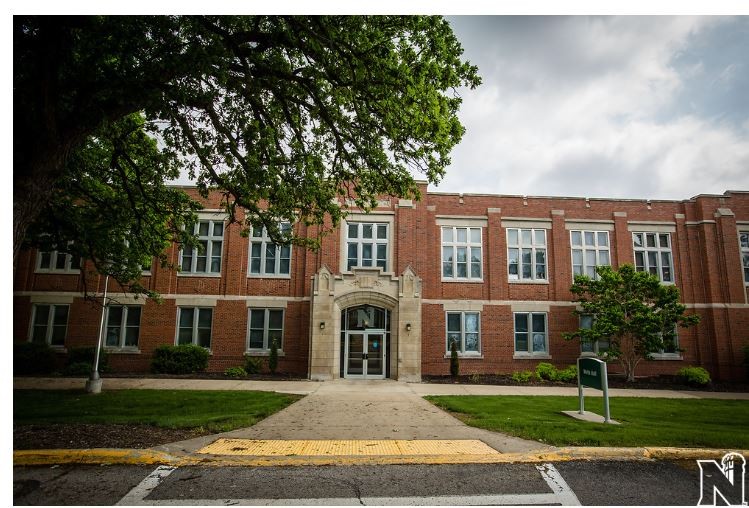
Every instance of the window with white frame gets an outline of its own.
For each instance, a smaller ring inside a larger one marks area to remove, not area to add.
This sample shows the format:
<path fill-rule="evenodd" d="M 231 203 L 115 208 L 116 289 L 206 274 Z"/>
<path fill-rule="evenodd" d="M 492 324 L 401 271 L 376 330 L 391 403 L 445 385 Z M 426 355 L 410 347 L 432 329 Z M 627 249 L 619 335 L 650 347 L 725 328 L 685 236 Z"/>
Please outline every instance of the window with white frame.
<path fill-rule="evenodd" d="M 138 344 L 140 327 L 141 313 L 141 306 L 134 306 L 111 305 L 107 307 L 106 331 L 105 346 L 115 348 L 137 348 Z"/>
<path fill-rule="evenodd" d="M 740 241 L 740 246 L 742 258 L 742 262 L 744 278 L 745 284 L 749 285 L 749 231 L 743 231 L 739 233 Z"/>
<path fill-rule="evenodd" d="M 284 313 L 283 309 L 264 309 L 249 309 L 248 328 L 248 350 L 269 350 L 274 340 L 276 342 L 278 349 L 282 349 L 284 317 Z"/>
<path fill-rule="evenodd" d="M 662 337 L 664 342 L 664 348 L 656 353 L 652 355 L 657 358 L 660 357 L 670 358 L 675 357 L 679 357 L 680 353 L 678 331 L 676 324 L 674 330 L 670 337 Z"/>
<path fill-rule="evenodd" d="M 507 228 L 508 259 L 508 280 L 537 281 L 547 281 L 546 233 L 546 229 L 525 229 Z"/>
<path fill-rule="evenodd" d="M 457 351 L 462 354 L 480 354 L 480 314 L 476 312 L 447 312 L 446 315 L 446 349 L 449 354 L 451 350 L 452 343 L 455 342 Z"/>
<path fill-rule="evenodd" d="M 671 240 L 670 233 L 642 232 L 637 232 L 633 234 L 633 245 L 635 257 L 635 266 L 637 271 L 646 271 L 654 275 L 658 276 L 661 281 L 665 283 L 673 283 L 674 281 Z"/>
<path fill-rule="evenodd" d="M 595 341 L 581 341 L 581 353 L 591 353 L 597 355 L 607 352 L 609 349 L 609 341 L 604 339 L 600 339 Z M 592 315 L 581 315 L 579 318 L 579 325 L 581 329 L 592 329 L 594 319 Z"/>
<path fill-rule="evenodd" d="M 596 267 L 601 266 L 610 266 L 610 258 L 609 235 L 608 231 L 570 230 L 572 258 L 573 277 L 577 275 L 586 275 L 594 279 L 598 277 L 596 271 Z"/>
<path fill-rule="evenodd" d="M 291 250 L 291 244 L 281 245 L 273 243 L 269 236 L 265 227 L 253 227 L 251 232 L 250 243 L 249 268 L 248 272 L 250 276 L 261 276 L 282 277 L 290 275 Z M 280 226 L 280 231 L 284 236 L 290 231 L 290 223 L 282 223 Z"/>
<path fill-rule="evenodd" d="M 177 344 L 195 344 L 206 348 L 210 348 L 211 341 L 212 319 L 212 308 L 196 307 L 178 307 L 178 321 Z"/>
<path fill-rule="evenodd" d="M 32 310 L 32 326 L 30 340 L 31 342 L 44 343 L 54 346 L 64 346 L 68 322 L 69 306 L 56 304 L 34 304 Z"/>
<path fill-rule="evenodd" d="M 222 250 L 224 230 L 224 224 L 223 220 L 200 220 L 193 225 L 193 233 L 197 235 L 199 244 L 202 248 L 185 249 L 180 251 L 180 265 L 182 273 L 195 274 L 220 274 L 221 268 Z"/>
<path fill-rule="evenodd" d="M 346 265 L 348 271 L 355 267 L 379 267 L 384 271 L 388 271 L 389 223 L 347 222 L 346 255 L 347 260 Z"/>
<path fill-rule="evenodd" d="M 515 352 L 521 354 L 548 355 L 548 347 L 547 314 L 539 312 L 518 312 L 514 314 L 514 336 Z"/>
<path fill-rule="evenodd" d="M 37 256 L 36 272 L 78 273 L 80 266 L 80 259 L 78 259 L 78 263 L 74 262 L 72 255 L 52 250 L 54 251 L 38 251 Z"/>
<path fill-rule="evenodd" d="M 442 280 L 482 280 L 482 227 L 457 227 L 443 226 L 441 231 L 442 235 Z"/>

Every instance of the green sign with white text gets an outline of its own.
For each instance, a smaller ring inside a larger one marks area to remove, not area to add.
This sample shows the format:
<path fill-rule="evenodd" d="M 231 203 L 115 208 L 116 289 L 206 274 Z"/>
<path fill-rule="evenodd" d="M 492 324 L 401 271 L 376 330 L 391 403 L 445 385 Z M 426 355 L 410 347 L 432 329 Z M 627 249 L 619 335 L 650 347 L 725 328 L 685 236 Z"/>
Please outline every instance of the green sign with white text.
<path fill-rule="evenodd" d="M 579 372 L 580 384 L 602 390 L 604 384 L 603 377 L 605 374 L 604 364 L 602 361 L 592 358 L 579 358 Z"/>

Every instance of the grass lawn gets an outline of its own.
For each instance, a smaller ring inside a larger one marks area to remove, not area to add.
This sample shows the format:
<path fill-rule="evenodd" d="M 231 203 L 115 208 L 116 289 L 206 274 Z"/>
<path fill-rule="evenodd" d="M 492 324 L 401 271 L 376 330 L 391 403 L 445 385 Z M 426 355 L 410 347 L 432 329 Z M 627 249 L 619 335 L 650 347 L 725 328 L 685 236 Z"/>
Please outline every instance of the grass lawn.
<path fill-rule="evenodd" d="M 92 395 L 79 390 L 14 390 L 14 424 L 82 423 L 111 424 L 143 424 L 169 428 L 201 428 L 213 432 L 223 432 L 238 428 L 250 426 L 300 399 L 299 395 L 281 394 L 270 392 L 248 391 L 132 390 L 114 390 Z"/>
<path fill-rule="evenodd" d="M 579 409 L 578 397 L 541 396 L 427 396 L 427 400 L 450 412 L 469 425 L 559 446 L 670 446 L 749 449 L 749 402 L 737 400 L 693 399 L 610 398 L 611 417 L 623 425 L 612 425 L 578 421 L 560 412 Z M 601 397 L 585 397 L 585 409 L 603 416 L 603 401 Z"/>

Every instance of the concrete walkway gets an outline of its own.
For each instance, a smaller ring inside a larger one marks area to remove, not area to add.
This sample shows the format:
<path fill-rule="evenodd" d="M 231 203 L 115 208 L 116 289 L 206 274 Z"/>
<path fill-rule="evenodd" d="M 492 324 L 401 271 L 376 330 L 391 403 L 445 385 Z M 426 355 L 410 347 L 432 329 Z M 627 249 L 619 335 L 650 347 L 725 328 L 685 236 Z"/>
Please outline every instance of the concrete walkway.
<path fill-rule="evenodd" d="M 470 427 L 426 401 L 413 388 L 418 385 L 390 380 L 364 381 L 337 380 L 323 383 L 310 383 L 309 388 L 314 388 L 307 397 L 250 427 L 229 432 L 166 445 L 155 449 L 173 453 L 193 452 L 220 438 L 278 440 L 372 440 L 390 439 L 411 440 L 481 440 L 499 452 L 512 453 L 548 450 L 552 448 L 534 441 L 528 441 L 503 434 Z"/>
<path fill-rule="evenodd" d="M 402 390 L 405 386 L 416 395 L 421 397 L 429 395 L 504 395 L 537 396 L 544 395 L 577 396 L 577 387 L 547 386 L 514 386 L 412 383 L 402 383 L 391 380 L 366 381 L 340 380 L 321 382 L 305 380 L 289 381 L 219 380 L 188 379 L 138 378 L 103 378 L 103 390 L 130 389 L 195 390 L 254 390 L 307 395 L 316 392 L 324 385 L 323 393 L 331 393 L 353 391 L 364 393 L 381 390 L 373 387 L 382 386 L 385 392 Z M 683 398 L 700 398 L 749 400 L 749 392 L 715 392 L 709 391 L 633 389 L 609 389 L 610 397 Z M 84 389 L 86 378 L 35 378 L 19 377 L 14 379 L 14 389 Z M 592 389 L 586 389 L 585 396 L 601 396 L 602 392 Z"/>

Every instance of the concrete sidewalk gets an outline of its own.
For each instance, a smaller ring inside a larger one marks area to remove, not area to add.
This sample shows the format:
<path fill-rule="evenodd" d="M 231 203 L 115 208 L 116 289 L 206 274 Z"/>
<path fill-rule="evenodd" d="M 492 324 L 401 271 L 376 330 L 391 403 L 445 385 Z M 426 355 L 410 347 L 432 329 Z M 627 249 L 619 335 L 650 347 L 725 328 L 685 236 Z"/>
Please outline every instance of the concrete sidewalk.
<path fill-rule="evenodd" d="M 289 381 L 221 380 L 191 379 L 139 378 L 113 378 L 105 377 L 103 381 L 103 390 L 132 389 L 193 390 L 249 390 L 270 391 L 308 395 L 325 386 L 324 392 L 343 392 L 352 391 L 364 393 L 374 391 L 402 391 L 406 386 L 413 393 L 421 397 L 429 395 L 508 395 L 531 396 L 546 395 L 577 396 L 577 387 L 547 386 L 517 386 L 450 384 L 406 383 L 390 380 L 365 381 L 355 380 L 340 380 L 321 382 L 305 380 Z M 749 392 L 714 392 L 710 391 L 633 389 L 609 389 L 610 397 L 683 398 L 700 398 L 749 400 Z M 38 378 L 16 377 L 14 381 L 14 389 L 84 389 L 86 378 Z M 601 391 L 586 389 L 586 396 L 601 396 Z"/>

